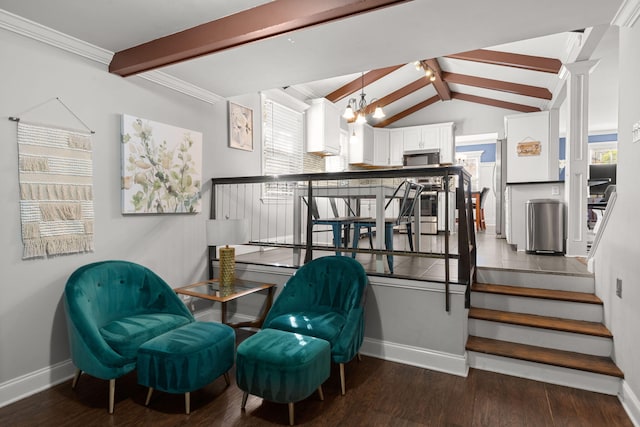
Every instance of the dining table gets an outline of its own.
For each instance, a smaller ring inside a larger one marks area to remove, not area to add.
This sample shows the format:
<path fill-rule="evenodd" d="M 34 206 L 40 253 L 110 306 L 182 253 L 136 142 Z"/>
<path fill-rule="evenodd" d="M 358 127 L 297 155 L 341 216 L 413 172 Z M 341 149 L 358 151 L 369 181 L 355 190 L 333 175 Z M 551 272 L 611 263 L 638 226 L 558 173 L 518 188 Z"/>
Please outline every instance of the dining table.
<path fill-rule="evenodd" d="M 384 184 L 368 184 L 364 185 L 312 186 L 312 198 L 341 198 L 355 201 L 357 205 L 364 199 L 375 199 L 376 238 L 374 248 L 381 251 L 385 249 L 385 207 L 387 199 L 394 197 L 401 197 L 402 195 L 396 194 L 396 187 Z M 298 263 L 300 258 L 303 233 L 302 226 L 303 222 L 302 213 L 302 204 L 308 196 L 308 185 L 299 185 L 294 189 L 293 208 L 293 229 L 294 251 L 294 260 Z M 420 203 L 416 203 L 414 214 L 414 230 L 416 236 L 420 236 Z M 376 272 L 384 273 L 384 260 L 382 254 L 376 254 Z M 416 239 L 415 251 L 420 251 L 420 239 Z M 359 212 L 358 207 L 354 212 Z"/>

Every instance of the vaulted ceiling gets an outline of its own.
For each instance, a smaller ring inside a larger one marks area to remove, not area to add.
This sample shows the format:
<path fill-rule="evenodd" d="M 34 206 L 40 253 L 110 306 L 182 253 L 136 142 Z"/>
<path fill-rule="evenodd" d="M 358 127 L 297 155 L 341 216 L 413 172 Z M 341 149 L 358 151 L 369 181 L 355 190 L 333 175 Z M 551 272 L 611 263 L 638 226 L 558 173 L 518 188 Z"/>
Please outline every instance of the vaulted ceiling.
<path fill-rule="evenodd" d="M 562 81 L 558 76 L 561 63 L 582 59 L 591 55 L 623 0 L 539 0 L 535 2 L 514 2 L 510 0 L 465 1 L 401 0 L 329 0 L 322 2 L 311 0 L 236 0 L 232 2 L 151 0 L 92 2 L 77 0 L 46 1 L 0 0 L 0 8 L 115 53 L 110 70 L 121 75 L 130 75 L 156 68 L 170 76 L 224 98 L 279 86 L 304 97 L 326 97 L 343 108 L 351 97 L 357 97 L 363 89 L 368 101 L 376 97 L 384 105 L 387 116 L 377 126 L 388 126 L 421 110 L 454 101 L 461 101 L 515 112 L 544 110 L 557 100 Z M 142 56 L 138 47 L 159 42 L 171 38 L 150 59 Z M 174 33 L 194 34 L 198 27 L 207 39 L 205 46 L 195 46 L 189 37 L 173 37 Z M 433 83 L 413 64 L 421 60 L 437 72 Z M 124 68 L 118 61 L 132 52 L 130 57 Z"/>

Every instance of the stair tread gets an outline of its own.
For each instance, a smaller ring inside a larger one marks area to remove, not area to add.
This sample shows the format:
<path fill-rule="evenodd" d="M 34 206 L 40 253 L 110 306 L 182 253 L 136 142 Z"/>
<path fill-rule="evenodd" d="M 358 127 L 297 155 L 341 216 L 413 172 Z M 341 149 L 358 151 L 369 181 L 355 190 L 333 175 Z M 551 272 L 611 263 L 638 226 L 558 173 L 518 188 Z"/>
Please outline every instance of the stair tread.
<path fill-rule="evenodd" d="M 589 335 L 608 338 L 612 338 L 611 332 L 601 323 L 578 320 L 567 319 L 545 316 L 521 313 L 517 313 L 495 310 L 474 307 L 470 307 L 468 317 L 476 319 L 506 323 L 524 326 L 534 327 Z"/>
<path fill-rule="evenodd" d="M 471 289 L 472 291 L 507 295 L 556 300 L 603 305 L 602 300 L 594 294 L 579 292 L 536 288 L 480 283 L 474 283 Z"/>
<path fill-rule="evenodd" d="M 466 350 L 482 353 L 489 354 L 557 366 L 617 377 L 624 378 L 624 374 L 609 357 L 595 356 L 580 353 L 534 346 L 473 336 L 469 336 L 466 345 Z"/>

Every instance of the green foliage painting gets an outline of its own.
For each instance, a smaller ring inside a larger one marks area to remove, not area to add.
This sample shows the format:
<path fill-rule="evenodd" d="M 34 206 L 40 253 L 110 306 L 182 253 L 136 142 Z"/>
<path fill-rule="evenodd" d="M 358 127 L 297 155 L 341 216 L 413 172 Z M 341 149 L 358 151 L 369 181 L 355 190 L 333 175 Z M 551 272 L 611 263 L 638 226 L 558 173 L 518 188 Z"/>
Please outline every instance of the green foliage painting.
<path fill-rule="evenodd" d="M 122 115 L 122 178 L 123 212 L 127 214 L 140 213 L 200 213 L 202 154 L 202 134 L 197 132 L 127 115 Z"/>

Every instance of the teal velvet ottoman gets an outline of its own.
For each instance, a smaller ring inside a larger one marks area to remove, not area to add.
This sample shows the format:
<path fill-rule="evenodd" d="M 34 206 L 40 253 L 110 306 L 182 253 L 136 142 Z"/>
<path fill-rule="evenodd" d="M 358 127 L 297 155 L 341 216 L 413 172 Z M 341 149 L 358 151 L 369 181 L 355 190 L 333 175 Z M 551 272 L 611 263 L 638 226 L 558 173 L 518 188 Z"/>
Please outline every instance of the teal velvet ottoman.
<path fill-rule="evenodd" d="M 223 324 L 210 322 L 193 322 L 161 335 L 146 342 L 139 348 L 137 356 L 137 365 L 138 383 L 149 388 L 145 405 L 148 405 L 154 389 L 170 393 L 184 393 L 186 414 L 190 414 L 190 392 L 203 387 L 211 382 L 223 373 L 228 386 L 230 384 L 228 372 L 234 364 L 235 348 L 235 331 L 229 326 Z"/>
<path fill-rule="evenodd" d="M 317 389 L 322 401 L 323 397 L 321 385 L 330 376 L 331 355 L 330 344 L 325 340 L 299 334 L 272 329 L 264 329 L 242 342 L 237 348 L 236 373 L 237 386 L 244 391 L 241 409 L 245 408 L 248 395 L 252 394 L 274 402 L 288 404 L 290 425 L 294 425 L 294 403 L 310 396 Z"/>

